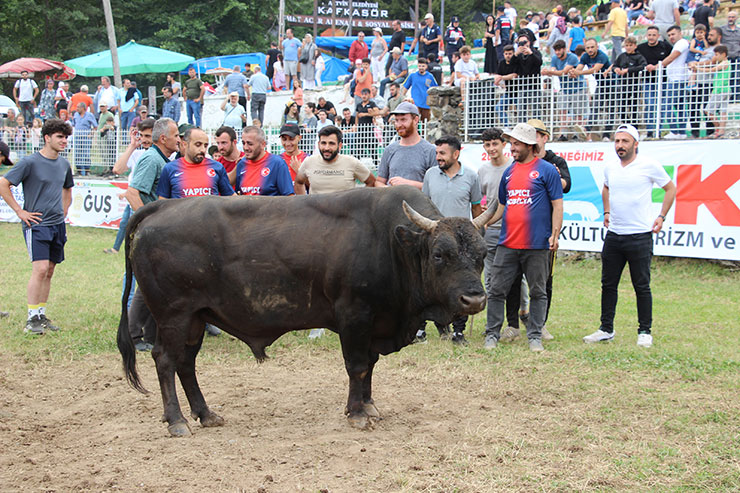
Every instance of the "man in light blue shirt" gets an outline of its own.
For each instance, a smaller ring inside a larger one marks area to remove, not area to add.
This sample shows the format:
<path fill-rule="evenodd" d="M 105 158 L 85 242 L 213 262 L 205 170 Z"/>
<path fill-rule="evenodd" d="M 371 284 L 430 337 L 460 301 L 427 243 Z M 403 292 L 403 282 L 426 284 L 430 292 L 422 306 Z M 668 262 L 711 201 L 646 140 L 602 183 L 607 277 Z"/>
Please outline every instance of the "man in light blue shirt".
<path fill-rule="evenodd" d="M 132 87 L 130 79 L 123 79 L 123 87 L 120 91 L 118 97 L 118 105 L 121 111 L 120 118 L 121 128 L 127 131 L 131 127 L 131 123 L 136 115 L 135 110 L 138 106 L 140 101 L 137 92 L 136 88 Z"/>
<path fill-rule="evenodd" d="M 251 118 L 254 120 L 259 120 L 260 124 L 262 124 L 264 120 L 264 111 L 267 93 L 270 88 L 270 82 L 268 77 L 261 72 L 261 68 L 258 64 L 254 69 L 254 73 L 249 81 L 249 87 L 251 87 Z"/>
<path fill-rule="evenodd" d="M 233 92 L 237 92 L 239 96 L 239 104 L 246 109 L 248 98 L 248 79 L 242 74 L 238 65 L 233 67 L 233 72 L 224 79 L 224 88 L 223 90 L 224 94 L 229 94 Z"/>
<path fill-rule="evenodd" d="M 558 109 L 560 113 L 561 133 L 573 122 L 582 122 L 585 108 L 585 98 L 581 97 L 584 91 L 583 76 L 575 74 L 574 69 L 580 64 L 577 56 L 567 50 L 565 41 L 559 40 L 552 45 L 555 55 L 552 59 L 552 68 L 542 68 L 541 75 L 559 76 L 560 90 L 558 94 Z M 575 130 L 585 135 L 585 131 L 578 125 Z"/>
<path fill-rule="evenodd" d="M 286 31 L 286 37 L 282 43 L 284 61 L 283 66 L 286 79 L 286 87 L 291 90 L 291 77 L 297 77 L 298 71 L 297 72 L 300 47 L 302 46 L 301 42 L 294 37 L 292 29 L 288 28 Z"/>
<path fill-rule="evenodd" d="M 165 99 L 163 104 L 162 111 L 162 117 L 169 118 L 176 122 L 176 123 L 180 121 L 181 109 L 179 99 L 173 95 L 173 89 L 170 87 L 164 87 L 162 91 Z"/>
<path fill-rule="evenodd" d="M 90 170 L 91 162 L 90 156 L 92 144 L 92 132 L 97 129 L 98 123 L 93 114 L 87 111 L 86 103 L 82 102 L 78 104 L 72 119 L 74 146 L 74 164 L 76 169 L 82 176 L 86 176 Z"/>

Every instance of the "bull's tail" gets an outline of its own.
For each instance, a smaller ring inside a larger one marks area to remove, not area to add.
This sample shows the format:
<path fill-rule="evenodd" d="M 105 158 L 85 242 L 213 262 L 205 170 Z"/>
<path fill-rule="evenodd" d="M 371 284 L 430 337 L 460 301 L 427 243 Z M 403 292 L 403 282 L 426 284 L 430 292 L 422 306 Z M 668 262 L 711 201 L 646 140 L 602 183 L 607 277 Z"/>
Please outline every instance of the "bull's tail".
<path fill-rule="evenodd" d="M 140 222 L 158 209 L 156 206 L 151 206 L 140 209 L 137 213 L 132 215 L 127 227 L 125 238 L 125 261 L 126 283 L 123 293 L 121 303 L 121 316 L 117 333 L 117 345 L 122 358 L 123 367 L 124 373 L 129 384 L 136 390 L 143 393 L 148 393 L 141 383 L 136 367 L 136 350 L 128 326 L 128 300 L 131 292 L 133 275 L 130 257 L 132 239 Z"/>

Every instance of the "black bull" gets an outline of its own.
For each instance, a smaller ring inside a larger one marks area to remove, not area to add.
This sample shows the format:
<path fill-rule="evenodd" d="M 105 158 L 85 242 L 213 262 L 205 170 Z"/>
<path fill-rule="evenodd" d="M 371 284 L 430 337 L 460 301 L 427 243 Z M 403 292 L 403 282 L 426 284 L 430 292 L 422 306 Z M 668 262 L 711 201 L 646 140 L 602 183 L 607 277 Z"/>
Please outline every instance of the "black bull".
<path fill-rule="evenodd" d="M 175 436 L 191 434 L 176 396 L 175 377 L 177 373 L 190 405 L 192 417 L 205 426 L 221 426 L 224 419 L 209 410 L 196 380 L 195 361 L 203 340 L 205 323 L 211 323 L 247 343 L 258 361 L 265 359 L 265 348 L 288 331 L 324 327 L 338 333 L 350 384 L 346 412 L 352 426 L 365 427 L 378 415 L 371 396 L 372 372 L 380 354 L 390 354 L 409 344 L 425 319 L 447 324 L 457 315 L 479 313 L 485 306 L 485 294 L 480 280 L 486 248 L 479 228 L 492 216 L 495 206 L 474 221 L 461 218 L 443 218 L 428 198 L 412 187 L 361 189 L 333 194 L 298 197 L 220 197 L 159 201 L 138 210 L 129 223 L 125 243 L 127 280 L 132 270 L 158 328 L 153 351 L 169 432 Z M 126 304 L 131 287 L 130 281 L 125 290 L 117 339 L 127 380 L 136 389 L 145 393 L 136 371 L 136 353 L 128 328 Z"/>

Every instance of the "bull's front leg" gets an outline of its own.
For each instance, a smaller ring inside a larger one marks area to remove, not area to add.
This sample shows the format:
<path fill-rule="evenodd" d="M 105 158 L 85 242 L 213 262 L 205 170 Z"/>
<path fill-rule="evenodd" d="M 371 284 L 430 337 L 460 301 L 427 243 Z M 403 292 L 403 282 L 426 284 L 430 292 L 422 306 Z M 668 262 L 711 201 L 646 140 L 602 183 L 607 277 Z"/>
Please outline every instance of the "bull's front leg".
<path fill-rule="evenodd" d="M 372 378 L 374 367 L 379 358 L 379 353 L 371 351 L 369 357 L 369 365 L 368 370 L 362 380 L 362 396 L 364 412 L 371 418 L 379 418 L 379 413 L 372 398 Z"/>

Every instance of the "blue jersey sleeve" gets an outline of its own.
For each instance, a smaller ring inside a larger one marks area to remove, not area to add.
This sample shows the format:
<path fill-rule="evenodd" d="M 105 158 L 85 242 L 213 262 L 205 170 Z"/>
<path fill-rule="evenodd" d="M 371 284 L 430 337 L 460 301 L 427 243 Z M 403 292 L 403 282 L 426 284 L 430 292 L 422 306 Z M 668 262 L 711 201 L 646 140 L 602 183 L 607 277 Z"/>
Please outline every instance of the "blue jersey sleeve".
<path fill-rule="evenodd" d="M 274 171 L 276 174 L 276 183 L 279 196 L 280 195 L 294 195 L 295 191 L 288 167 L 282 158 L 274 161 L 277 165 Z"/>
<path fill-rule="evenodd" d="M 156 193 L 158 197 L 168 198 L 172 198 L 171 174 L 173 168 L 168 163 L 163 169 L 159 180 L 157 188 Z"/>
<path fill-rule="evenodd" d="M 412 80 L 415 76 L 415 73 L 412 73 L 407 77 L 405 83 L 404 81 L 403 87 L 407 89 L 407 90 L 411 87 L 412 81 Z"/>
<path fill-rule="evenodd" d="M 234 190 L 237 194 L 241 194 L 241 190 L 240 186 L 241 178 L 244 172 L 246 164 L 246 158 L 241 158 L 237 164 L 235 170 L 236 175 L 234 187 L 233 186 Z"/>
<path fill-rule="evenodd" d="M 216 167 L 217 177 L 217 184 L 218 194 L 222 196 L 229 196 L 235 193 L 229 182 L 228 175 L 224 167 L 221 163 L 217 163 L 220 167 Z"/>

